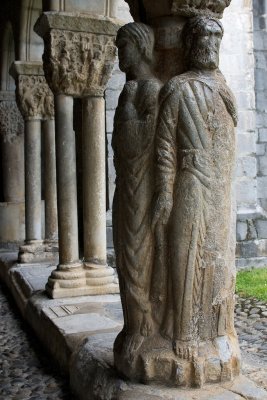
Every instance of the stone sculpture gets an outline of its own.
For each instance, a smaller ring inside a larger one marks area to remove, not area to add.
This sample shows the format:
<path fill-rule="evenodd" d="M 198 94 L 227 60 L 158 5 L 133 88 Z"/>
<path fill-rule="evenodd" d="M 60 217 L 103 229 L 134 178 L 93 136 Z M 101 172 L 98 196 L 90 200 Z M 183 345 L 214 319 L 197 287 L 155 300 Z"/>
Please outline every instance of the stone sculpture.
<path fill-rule="evenodd" d="M 105 85 L 111 74 L 113 67 L 113 61 L 116 49 L 114 45 L 114 40 L 112 36 L 103 36 L 93 33 L 66 31 L 62 31 L 54 28 L 44 39 L 46 44 L 44 55 L 44 68 L 51 89 L 56 93 L 63 92 L 69 95 L 81 96 L 87 96 L 95 93 L 102 95 Z M 102 80 L 105 75 L 105 81 Z"/>
<path fill-rule="evenodd" d="M 154 189 L 154 140 L 157 112 L 157 100 L 161 84 L 153 75 L 153 57 L 154 37 L 153 30 L 144 24 L 140 23 L 131 23 L 120 29 L 117 38 L 120 67 L 122 71 L 126 72 L 127 81 L 121 94 L 115 116 L 113 141 L 114 161 L 117 174 L 117 185 L 113 204 L 114 226 L 114 238 L 121 291 L 125 325 L 123 330 L 116 342 L 115 346 L 118 350 L 123 346 L 128 355 L 133 355 L 141 345 L 145 337 L 151 335 L 153 331 L 153 322 L 151 316 L 151 305 L 149 299 L 149 289 L 152 271 L 154 247 L 151 223 L 151 208 Z"/>
<path fill-rule="evenodd" d="M 223 28 L 218 19 L 201 15 L 190 18 L 183 28 L 181 39 L 183 43 L 185 73 L 172 78 L 161 90 L 158 101 L 159 84 L 155 77 L 148 79 L 147 68 L 142 69 L 146 53 L 136 46 L 136 37 L 129 32 L 141 32 L 142 43 L 146 43 L 146 50 L 151 49 L 148 44 L 153 35 L 151 29 L 140 22 L 121 29 L 117 40 L 121 69 L 127 73 L 128 80 L 121 95 L 115 117 L 113 143 L 117 176 L 117 184 L 114 205 L 114 238 L 125 324 L 114 345 L 115 365 L 122 374 L 132 379 L 147 382 L 153 381 L 181 386 L 201 386 L 205 383 L 217 382 L 230 380 L 239 373 L 240 363 L 239 347 L 233 323 L 235 274 L 234 261 L 234 241 L 231 235 L 231 187 L 235 155 L 235 128 L 237 121 L 237 113 L 234 98 L 218 68 L 220 43 L 223 35 Z M 155 168 L 152 162 L 155 148 Z"/>

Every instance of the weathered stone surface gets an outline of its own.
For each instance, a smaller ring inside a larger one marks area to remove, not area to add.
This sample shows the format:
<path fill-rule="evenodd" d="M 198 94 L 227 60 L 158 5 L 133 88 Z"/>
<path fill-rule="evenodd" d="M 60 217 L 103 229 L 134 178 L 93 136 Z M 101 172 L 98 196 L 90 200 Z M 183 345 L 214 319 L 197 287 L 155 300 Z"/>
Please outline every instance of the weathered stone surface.
<path fill-rule="evenodd" d="M 230 5 L 231 0 L 224 0 L 214 1 L 206 0 L 202 1 L 194 0 L 172 0 L 168 2 L 163 0 L 159 1 L 155 4 L 154 0 L 144 0 L 141 2 L 137 0 L 125 0 L 129 5 L 131 14 L 135 21 L 140 21 L 145 22 L 150 21 L 154 18 L 164 17 L 171 15 L 176 15 L 190 17 L 198 16 L 202 15 L 215 17 L 221 19 L 224 9 Z"/>
<path fill-rule="evenodd" d="M 122 318 L 120 300 L 118 295 L 79 297 L 54 300 L 47 299 L 42 289 L 51 268 L 44 264 L 34 268 L 30 265 L 11 268 L 15 260 L 14 255 L 5 253 L 0 255 L 1 265 L 0 272 L 5 271 L 1 277 L 9 286 L 24 316 L 51 355 L 55 358 L 60 365 L 62 370 L 69 373 L 73 393 L 78 395 L 80 399 L 89 400 L 126 400 L 133 399 L 151 400 L 155 399 L 174 400 L 226 400 L 240 400 L 249 395 L 258 396 L 267 395 L 262 391 L 257 389 L 251 381 L 243 379 L 234 383 L 206 385 L 201 390 L 195 389 L 179 389 L 154 385 L 146 386 L 123 380 L 117 373 L 113 365 L 113 358 L 112 349 L 114 340 L 121 326 Z M 37 376 L 36 371 L 32 372 L 33 360 L 28 364 L 29 348 L 21 364 L 21 353 L 19 346 L 15 345 L 2 353 L 5 367 L 3 374 L 5 384 L 0 390 L 6 397 L 18 392 L 18 385 L 25 383 L 25 377 L 29 377 L 27 388 L 19 394 L 28 398 L 29 389 L 35 387 L 34 393 L 44 393 L 44 397 L 58 398 L 58 393 L 53 394 L 54 386 L 53 381 L 45 379 L 45 384 L 41 385 L 42 376 Z M 266 365 L 262 360 L 260 366 L 254 361 L 250 364 L 246 362 L 245 369 L 246 375 L 250 376 L 263 387 L 267 383 L 263 381 L 266 373 Z M 3 343 L 2 349 L 6 350 L 6 336 L 13 341 L 15 335 L 17 340 L 24 336 L 13 327 L 6 335 L 5 324 L 7 312 L 5 310 L 1 326 L 4 331 L 0 339 Z M 25 284 L 31 288 L 30 297 L 24 297 L 23 305 L 20 295 L 24 289 Z M 20 274 L 21 280 L 8 279 L 13 273 Z M 239 304 L 243 302 L 248 305 L 252 300 L 239 299 Z M 257 337 L 253 335 L 249 335 L 252 341 Z M 267 397 L 251 397 L 261 400 Z M 257 348 L 256 339 L 252 345 Z M 265 306 L 262 302 L 258 302 L 261 307 Z M 15 360 L 15 367 L 10 367 Z M 0 304 L 5 305 L 3 299 Z M 7 264 L 5 268 L 3 262 Z M 82 324 L 83 319 L 86 323 Z"/>
<path fill-rule="evenodd" d="M 114 42 L 118 26 L 115 22 L 107 18 L 94 18 L 78 15 L 67 15 L 63 16 L 59 13 L 45 13 L 40 18 L 37 23 L 35 28 L 39 35 L 43 37 L 45 45 L 45 49 L 43 59 L 46 78 L 53 92 L 57 94 L 62 93 L 76 97 L 80 97 L 94 95 L 98 95 L 102 96 L 112 71 L 116 53 Z"/>
<path fill-rule="evenodd" d="M 153 56 L 154 36 L 151 27 L 138 23 L 128 24 L 119 31 L 117 41 L 120 69 L 126 73 L 127 82 L 120 97 L 115 116 L 113 139 L 114 158 L 117 175 L 117 184 L 113 205 L 114 241 L 124 314 L 124 328 L 116 339 L 114 346 L 115 364 L 120 373 L 132 380 L 170 384 L 178 386 L 201 386 L 205 383 L 229 381 L 239 374 L 240 358 L 238 343 L 233 324 L 235 267 L 234 262 L 234 245 L 230 228 L 232 212 L 231 205 L 231 190 L 235 153 L 235 128 L 237 121 L 237 112 L 234 98 L 218 68 L 220 43 L 223 33 L 222 25 L 217 19 L 203 17 L 191 18 L 180 33 L 185 60 L 183 68 L 188 72 L 173 77 L 161 90 L 153 66 Z M 152 162 L 156 157 L 156 169 Z M 220 203 L 220 217 L 217 213 Z"/>
<path fill-rule="evenodd" d="M 24 191 L 24 122 L 20 112 L 19 112 L 13 93 L 13 98 L 8 99 L 7 95 L 0 91 L 0 135 L 1 149 L 2 177 L 3 193 L 4 201 L 9 202 L 23 202 L 25 194 Z"/>

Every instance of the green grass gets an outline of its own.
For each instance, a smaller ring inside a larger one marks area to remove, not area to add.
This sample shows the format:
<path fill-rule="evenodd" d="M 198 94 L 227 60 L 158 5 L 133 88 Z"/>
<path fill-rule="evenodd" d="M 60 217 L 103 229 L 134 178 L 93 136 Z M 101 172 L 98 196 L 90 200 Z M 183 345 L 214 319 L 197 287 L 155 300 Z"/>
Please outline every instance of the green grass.
<path fill-rule="evenodd" d="M 236 291 L 240 296 L 245 297 L 252 297 L 256 298 L 260 300 L 267 301 L 267 267 L 262 269 L 253 269 L 239 272 L 237 275 Z"/>

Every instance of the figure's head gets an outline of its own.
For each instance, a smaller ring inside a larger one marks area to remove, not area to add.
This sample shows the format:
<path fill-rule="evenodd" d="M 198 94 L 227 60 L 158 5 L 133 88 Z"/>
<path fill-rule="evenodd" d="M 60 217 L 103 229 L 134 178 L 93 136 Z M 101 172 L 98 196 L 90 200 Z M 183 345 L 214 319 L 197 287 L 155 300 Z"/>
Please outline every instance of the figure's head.
<path fill-rule="evenodd" d="M 183 32 L 183 42 L 185 51 L 185 55 L 190 67 L 193 67 L 199 69 L 207 69 L 212 70 L 218 68 L 219 64 L 219 55 L 220 45 L 224 32 L 223 27 L 220 21 L 214 18 L 206 17 L 196 17 L 189 20 L 189 21 L 185 26 Z"/>
<path fill-rule="evenodd" d="M 128 73 L 133 72 L 134 69 L 140 65 L 140 62 L 144 62 L 148 64 L 152 64 L 153 60 L 154 38 L 154 34 L 153 29 L 146 25 L 142 23 L 129 23 L 120 28 L 117 35 L 116 44 L 118 48 L 119 64 L 120 68 L 123 72 Z"/>

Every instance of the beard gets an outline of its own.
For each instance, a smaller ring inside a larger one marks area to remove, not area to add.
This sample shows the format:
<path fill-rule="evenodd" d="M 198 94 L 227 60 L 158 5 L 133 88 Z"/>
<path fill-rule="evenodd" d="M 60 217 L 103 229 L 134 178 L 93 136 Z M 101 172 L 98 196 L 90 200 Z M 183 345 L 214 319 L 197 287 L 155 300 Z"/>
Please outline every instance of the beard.
<path fill-rule="evenodd" d="M 200 69 L 204 68 L 207 69 L 216 69 L 218 66 L 219 62 L 217 50 L 215 50 L 207 48 L 199 48 L 196 47 L 191 50 L 190 57 L 190 65 L 196 67 Z"/>

